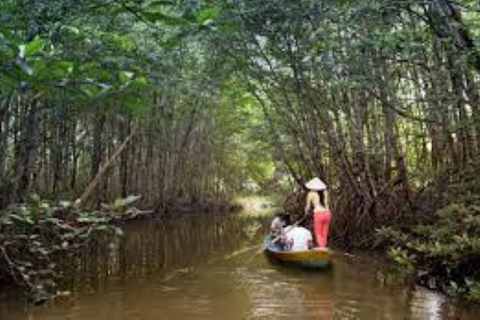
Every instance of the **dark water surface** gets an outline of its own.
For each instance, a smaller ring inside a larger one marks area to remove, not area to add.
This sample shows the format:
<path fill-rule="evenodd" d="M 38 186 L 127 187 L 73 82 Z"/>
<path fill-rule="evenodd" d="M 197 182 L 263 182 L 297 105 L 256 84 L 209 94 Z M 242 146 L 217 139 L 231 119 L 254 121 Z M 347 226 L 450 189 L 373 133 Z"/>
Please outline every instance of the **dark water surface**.
<path fill-rule="evenodd" d="M 354 256 L 336 253 L 334 260 L 334 268 L 327 272 L 306 272 L 271 266 L 257 248 L 242 250 L 260 244 L 265 227 L 258 219 L 237 217 L 216 218 L 205 216 L 166 222 L 139 221 L 127 224 L 125 237 L 106 246 L 89 250 L 71 264 L 73 277 L 71 285 L 72 294 L 40 308 L 32 308 L 10 295 L 0 303 L 0 320 L 37 320 L 82 319 L 101 320 L 122 319 L 126 320 L 181 319 L 422 319 L 480 319 L 480 309 L 462 306 L 438 294 L 421 289 L 412 289 L 397 285 L 384 285 L 381 259 L 363 256 Z"/>

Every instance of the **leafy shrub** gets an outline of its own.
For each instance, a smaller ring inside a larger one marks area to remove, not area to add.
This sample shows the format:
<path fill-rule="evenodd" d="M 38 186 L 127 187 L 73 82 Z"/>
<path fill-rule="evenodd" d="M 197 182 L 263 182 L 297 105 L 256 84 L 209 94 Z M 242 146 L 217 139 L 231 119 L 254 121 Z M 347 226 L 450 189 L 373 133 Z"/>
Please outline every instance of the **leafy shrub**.
<path fill-rule="evenodd" d="M 125 210 L 127 205 L 138 199 L 138 197 L 130 197 L 124 200 L 117 200 L 112 206 L 104 206 L 105 212 L 86 212 L 75 208 L 68 202 L 61 202 L 57 205 L 53 205 L 47 201 L 42 200 L 35 196 L 31 196 L 27 203 L 10 206 L 0 212 L 0 281 L 13 283 L 24 288 L 37 304 L 54 295 L 59 293 L 58 282 L 61 278 L 60 266 L 56 263 L 60 257 L 64 257 L 85 245 L 90 241 L 101 235 L 122 235 L 122 230 L 109 223 L 119 215 L 119 210 Z"/>
<path fill-rule="evenodd" d="M 453 204 L 446 207 L 437 212 L 435 222 L 431 224 L 420 224 L 400 231 L 387 227 L 377 230 L 377 237 L 380 242 L 390 246 L 389 256 L 401 266 L 412 272 L 416 282 L 434 288 L 461 295 L 480 302 L 480 206 L 466 206 Z"/>

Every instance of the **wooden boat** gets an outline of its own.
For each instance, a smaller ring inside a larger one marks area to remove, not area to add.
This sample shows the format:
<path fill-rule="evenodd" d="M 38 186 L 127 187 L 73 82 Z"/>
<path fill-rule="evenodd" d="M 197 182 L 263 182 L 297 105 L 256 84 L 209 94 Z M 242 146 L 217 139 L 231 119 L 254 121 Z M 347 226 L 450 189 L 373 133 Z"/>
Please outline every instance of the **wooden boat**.
<path fill-rule="evenodd" d="M 332 253 L 330 249 L 326 248 L 315 248 L 304 251 L 283 251 L 277 246 L 271 243 L 271 237 L 267 235 L 265 253 L 269 260 L 273 263 L 288 266 L 309 269 L 325 269 L 330 267 Z"/>

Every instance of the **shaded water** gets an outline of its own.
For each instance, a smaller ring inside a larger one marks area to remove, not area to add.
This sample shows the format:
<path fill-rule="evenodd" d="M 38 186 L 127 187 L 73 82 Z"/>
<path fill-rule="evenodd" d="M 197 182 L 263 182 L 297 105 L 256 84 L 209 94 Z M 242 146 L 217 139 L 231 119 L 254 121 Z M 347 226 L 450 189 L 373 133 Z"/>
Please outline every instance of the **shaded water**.
<path fill-rule="evenodd" d="M 125 238 L 105 246 L 88 250 L 72 264 L 72 295 L 40 308 L 31 308 L 11 296 L 0 304 L 0 319 L 5 320 L 108 319 L 142 320 L 161 319 L 390 319 L 480 319 L 480 309 L 463 307 L 440 295 L 421 289 L 411 289 L 398 285 L 384 285 L 380 280 L 382 273 L 382 260 L 336 253 L 334 260 L 334 268 L 328 272 L 307 272 L 271 266 L 257 249 L 241 250 L 261 243 L 264 224 L 252 218 L 231 217 L 227 218 L 208 218 L 204 216 L 168 222 L 139 221 L 127 224 Z"/>

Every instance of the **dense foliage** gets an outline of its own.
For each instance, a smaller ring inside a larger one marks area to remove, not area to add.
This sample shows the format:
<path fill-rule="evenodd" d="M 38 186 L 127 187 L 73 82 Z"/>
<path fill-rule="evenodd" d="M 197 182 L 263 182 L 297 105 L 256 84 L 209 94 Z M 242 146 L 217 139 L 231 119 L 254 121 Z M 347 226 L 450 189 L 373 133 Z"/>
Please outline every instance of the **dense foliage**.
<path fill-rule="evenodd" d="M 222 80 L 222 76 L 207 58 L 204 47 L 198 39 L 205 33 L 212 32 L 211 22 L 219 13 L 218 7 L 200 3 L 176 3 L 168 1 L 123 1 L 113 3 L 93 0 L 80 3 L 52 1 L 6 1 L 1 6 L 3 20 L 0 32 L 1 45 L 0 112 L 0 207 L 22 201 L 32 191 L 44 197 L 60 199 L 77 197 L 127 139 L 132 138 L 111 167 L 104 171 L 90 203 L 97 204 L 130 194 L 143 194 L 144 205 L 165 207 L 172 201 L 200 201 L 207 197 L 223 195 L 226 190 L 238 189 L 250 158 L 240 142 L 255 123 L 256 113 L 232 86 Z M 255 172 L 254 180 L 263 179 L 257 164 L 246 170 Z M 260 160 L 269 162 L 269 155 L 260 155 Z M 232 108 L 236 102 L 245 106 L 239 109 Z"/>
<path fill-rule="evenodd" d="M 465 169 L 480 155 L 479 20 L 475 1 L 311 0 L 220 0 L 206 1 L 106 0 L 64 1 L 5 0 L 0 5 L 0 208 L 25 201 L 32 192 L 51 200 L 80 198 L 80 206 L 99 207 L 102 203 L 131 194 L 142 194 L 142 205 L 165 210 L 174 203 L 198 206 L 209 198 L 219 199 L 239 191 L 298 186 L 313 176 L 321 176 L 329 186 L 334 217 L 332 238 L 339 246 L 370 247 L 375 239 L 375 230 L 382 226 L 403 226 L 418 222 L 418 216 L 430 216 L 453 201 L 433 186 L 456 184 L 444 177 Z M 476 197 L 470 197 L 468 205 L 480 206 Z"/>
<path fill-rule="evenodd" d="M 397 264 L 405 275 L 410 279 L 425 286 L 452 294 L 460 294 L 469 299 L 477 301 L 480 299 L 480 275 L 478 268 L 480 261 L 480 210 L 478 197 L 480 190 L 480 185 L 477 178 L 480 168 L 478 162 L 470 164 L 465 169 L 452 171 L 445 175 L 443 179 L 425 189 L 419 197 L 425 206 L 417 212 L 414 220 L 397 226 L 386 226 L 377 230 L 377 245 L 388 247 L 390 256 Z"/>
<path fill-rule="evenodd" d="M 375 228 L 408 218 L 418 210 L 417 194 L 430 183 L 451 168 L 462 168 L 479 155 L 480 120 L 478 87 L 479 63 L 477 26 L 479 21 L 474 2 L 454 2 L 446 0 L 422 1 L 265 1 L 224 2 L 220 31 L 211 35 L 219 56 L 225 56 L 237 77 L 243 80 L 245 89 L 257 102 L 271 131 L 276 158 L 282 161 L 293 178 L 299 183 L 315 175 L 323 177 L 331 187 L 334 216 L 334 237 L 342 245 L 369 246 L 372 242 Z"/>
<path fill-rule="evenodd" d="M 451 205 L 438 212 L 436 223 L 416 225 L 404 232 L 391 229 L 390 227 L 383 228 L 378 231 L 379 237 L 392 246 L 389 252 L 391 258 L 399 264 L 416 282 L 434 289 L 438 289 L 451 293 L 463 295 L 472 300 L 480 300 L 480 274 L 478 268 L 480 261 L 480 211 L 478 206 L 465 207 L 460 205 Z"/>

